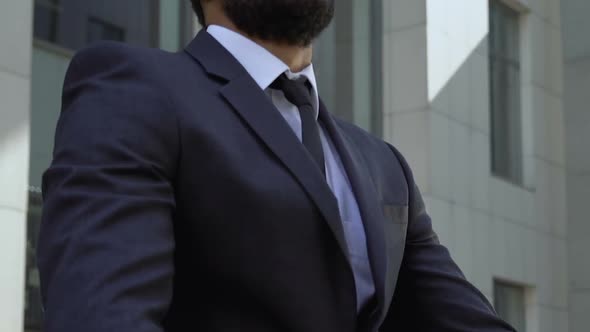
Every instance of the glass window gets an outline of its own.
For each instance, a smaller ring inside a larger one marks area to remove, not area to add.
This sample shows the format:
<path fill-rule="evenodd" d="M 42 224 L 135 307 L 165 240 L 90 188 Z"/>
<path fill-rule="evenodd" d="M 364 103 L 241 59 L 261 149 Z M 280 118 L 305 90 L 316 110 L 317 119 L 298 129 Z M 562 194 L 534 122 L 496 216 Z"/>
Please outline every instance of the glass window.
<path fill-rule="evenodd" d="M 511 285 L 503 282 L 495 281 L 494 284 L 494 305 L 498 315 L 511 325 L 518 331 L 526 331 L 526 313 L 525 294 L 525 290 L 523 287 Z"/>
<path fill-rule="evenodd" d="M 37 38 L 51 42 L 56 42 L 57 36 L 58 21 L 60 10 L 60 4 L 59 0 L 39 0 L 35 2 L 34 17 L 34 34 Z"/>
<path fill-rule="evenodd" d="M 69 49 L 77 50 L 91 42 L 99 40 L 113 40 L 154 47 L 159 46 L 158 26 L 159 0 L 104 0 L 98 1 L 82 0 L 35 0 L 34 33 L 35 38 Z"/>
<path fill-rule="evenodd" d="M 90 43 L 91 42 L 99 40 L 104 40 L 125 41 L 125 31 L 123 27 L 118 26 L 109 23 L 99 18 L 93 17 L 89 17 L 88 21 L 87 32 L 87 37 L 86 41 Z"/>
<path fill-rule="evenodd" d="M 518 184 L 522 184 L 522 140 L 521 117 L 521 71 L 519 13 L 498 0 L 491 0 L 490 5 L 489 49 L 491 112 L 491 146 L 492 174 L 501 177 Z"/>

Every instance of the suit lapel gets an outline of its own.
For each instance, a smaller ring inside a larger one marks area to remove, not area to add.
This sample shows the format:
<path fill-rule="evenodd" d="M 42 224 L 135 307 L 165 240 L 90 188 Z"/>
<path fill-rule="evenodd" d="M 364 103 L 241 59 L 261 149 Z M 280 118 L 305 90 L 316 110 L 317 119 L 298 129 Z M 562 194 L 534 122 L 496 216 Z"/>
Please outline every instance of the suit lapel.
<path fill-rule="evenodd" d="M 349 179 L 359 207 L 366 234 L 370 263 L 375 284 L 376 295 L 378 302 L 378 308 L 383 308 L 385 304 L 386 285 L 385 284 L 387 264 L 385 231 L 381 211 L 380 201 L 375 190 L 371 185 L 371 181 L 369 172 L 358 149 L 347 136 L 344 135 L 331 116 L 325 109 L 325 105 L 321 102 L 320 111 L 320 120 L 328 132 L 338 152 Z"/>
<path fill-rule="evenodd" d="M 330 227 L 343 254 L 348 258 L 346 242 L 336 199 L 313 160 L 267 96 L 231 54 L 226 50 L 211 36 L 202 30 L 185 50 L 200 62 L 209 74 L 228 81 L 220 90 L 221 94 L 268 148 L 284 165 L 298 181 L 318 208 Z"/>

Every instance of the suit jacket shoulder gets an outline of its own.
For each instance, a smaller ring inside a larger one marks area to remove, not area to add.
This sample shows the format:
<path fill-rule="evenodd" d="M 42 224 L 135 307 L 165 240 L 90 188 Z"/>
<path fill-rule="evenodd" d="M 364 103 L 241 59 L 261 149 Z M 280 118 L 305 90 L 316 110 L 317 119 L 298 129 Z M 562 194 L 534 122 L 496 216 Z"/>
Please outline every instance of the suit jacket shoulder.
<path fill-rule="evenodd" d="M 175 55 L 160 50 L 136 47 L 121 43 L 103 41 L 91 45 L 77 52 L 70 64 L 65 77 L 62 98 L 62 108 L 56 131 L 55 141 L 54 162 L 59 162 L 61 152 L 65 157 L 66 151 L 78 150 L 81 163 L 90 161 L 90 154 L 96 151 L 103 145 L 124 147 L 142 157 L 146 164 L 158 165 L 161 171 L 169 177 L 173 176 L 179 146 L 177 113 L 170 97 L 169 89 L 157 64 Z M 74 155 L 67 151 L 67 157 Z"/>
<path fill-rule="evenodd" d="M 372 181 L 378 192 L 385 201 L 382 203 L 401 205 L 408 205 L 409 189 L 408 184 L 411 180 L 406 171 L 406 162 L 403 158 L 391 144 L 359 127 L 346 121 L 334 117 L 336 124 L 355 147 L 369 170 Z"/>

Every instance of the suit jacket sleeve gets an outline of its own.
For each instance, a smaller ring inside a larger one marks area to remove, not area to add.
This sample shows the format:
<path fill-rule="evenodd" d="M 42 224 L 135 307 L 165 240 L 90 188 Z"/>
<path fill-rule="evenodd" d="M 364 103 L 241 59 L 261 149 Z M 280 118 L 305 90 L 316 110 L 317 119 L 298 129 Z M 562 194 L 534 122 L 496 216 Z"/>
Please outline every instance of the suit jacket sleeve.
<path fill-rule="evenodd" d="M 403 167 L 409 190 L 409 216 L 406 246 L 393 300 L 381 331 L 393 331 L 406 330 L 428 332 L 426 331 L 485 332 L 515 331 L 514 329 L 497 317 L 493 308 L 482 294 L 466 280 L 459 268 L 452 259 L 447 249 L 441 245 L 432 227 L 431 218 L 427 215 L 421 195 L 415 183 L 410 169 L 403 157 L 395 148 L 391 147 Z"/>
<path fill-rule="evenodd" d="M 146 53 L 116 43 L 102 43 L 80 52 L 73 60 L 66 76 L 63 94 L 63 106 L 56 132 L 53 161 L 43 178 L 44 208 L 38 250 L 38 261 L 45 314 L 44 332 L 111 331 L 162 332 L 161 322 L 167 311 L 172 294 L 174 236 L 172 216 L 175 205 L 172 183 L 179 151 L 177 125 L 163 89 L 157 85 L 156 73 Z"/>

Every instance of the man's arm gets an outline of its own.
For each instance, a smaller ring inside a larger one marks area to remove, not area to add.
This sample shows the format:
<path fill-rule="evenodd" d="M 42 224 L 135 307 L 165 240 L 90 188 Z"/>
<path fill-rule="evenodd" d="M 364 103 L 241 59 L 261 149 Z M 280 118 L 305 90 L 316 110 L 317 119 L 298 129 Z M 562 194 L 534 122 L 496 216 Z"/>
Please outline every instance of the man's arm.
<path fill-rule="evenodd" d="M 56 132 L 53 163 L 43 176 L 44 208 L 38 250 L 38 261 L 45 314 L 44 332 L 102 332 L 107 331 L 162 332 L 161 322 L 168 309 L 172 294 L 174 237 L 172 215 L 175 204 L 172 182 L 175 173 L 178 150 L 178 137 L 176 120 L 169 107 L 166 95 L 158 86 L 147 54 L 119 44 L 103 43 L 78 53 L 72 62 L 65 79 L 62 110 Z"/>
<path fill-rule="evenodd" d="M 434 331 L 489 332 L 514 331 L 514 329 L 497 317 L 493 308 L 486 299 L 474 286 L 469 283 L 451 257 L 447 249 L 440 244 L 436 235 L 432 228 L 431 220 L 425 210 L 425 206 L 410 169 L 403 157 L 395 148 L 391 147 L 403 167 L 409 190 L 409 223 L 405 250 L 394 297 L 381 331 L 419 331 L 423 332 Z"/>

